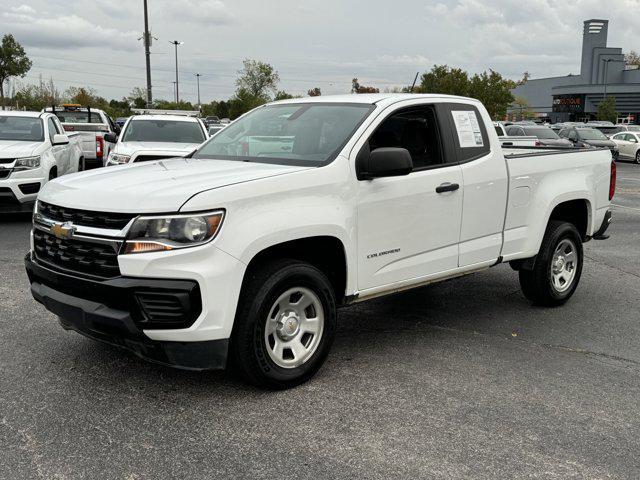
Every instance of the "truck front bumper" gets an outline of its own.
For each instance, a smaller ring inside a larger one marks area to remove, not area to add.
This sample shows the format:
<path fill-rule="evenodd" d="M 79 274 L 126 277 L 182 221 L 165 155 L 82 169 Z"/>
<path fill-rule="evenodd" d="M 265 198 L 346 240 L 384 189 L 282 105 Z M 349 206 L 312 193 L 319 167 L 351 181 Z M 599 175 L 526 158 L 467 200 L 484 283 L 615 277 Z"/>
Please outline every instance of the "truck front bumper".
<path fill-rule="evenodd" d="M 50 311 L 58 316 L 61 325 L 66 329 L 74 330 L 90 338 L 124 348 L 149 361 L 187 370 L 206 370 L 226 367 L 228 338 L 189 342 L 152 340 L 142 330 L 148 327 L 158 328 L 158 322 L 148 324 L 149 320 L 154 322 L 152 313 L 144 303 L 144 292 L 161 293 L 177 296 L 186 310 L 182 318 L 187 329 L 199 315 L 202 307 L 198 282 L 188 280 L 177 280 L 123 277 L 100 281 L 68 275 L 48 268 L 34 261 L 29 253 L 24 259 L 33 297 Z"/>

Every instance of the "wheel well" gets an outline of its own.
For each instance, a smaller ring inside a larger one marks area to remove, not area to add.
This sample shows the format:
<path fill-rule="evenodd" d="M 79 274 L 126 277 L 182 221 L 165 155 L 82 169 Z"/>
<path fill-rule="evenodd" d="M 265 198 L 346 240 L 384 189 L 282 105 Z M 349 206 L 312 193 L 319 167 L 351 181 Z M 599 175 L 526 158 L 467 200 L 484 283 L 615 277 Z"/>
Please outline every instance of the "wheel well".
<path fill-rule="evenodd" d="M 321 236 L 298 239 L 274 245 L 265 249 L 254 256 L 247 267 L 247 271 L 258 267 L 268 261 L 280 258 L 288 258 L 307 262 L 319 269 L 327 276 L 333 286 L 336 299 L 339 305 L 345 298 L 347 268 L 344 246 L 339 239 L 329 236 Z"/>
<path fill-rule="evenodd" d="M 557 205 L 551 213 L 550 220 L 562 220 L 573 224 L 577 229 L 583 240 L 586 240 L 589 217 L 588 202 L 583 199 L 564 202 L 558 205 Z"/>

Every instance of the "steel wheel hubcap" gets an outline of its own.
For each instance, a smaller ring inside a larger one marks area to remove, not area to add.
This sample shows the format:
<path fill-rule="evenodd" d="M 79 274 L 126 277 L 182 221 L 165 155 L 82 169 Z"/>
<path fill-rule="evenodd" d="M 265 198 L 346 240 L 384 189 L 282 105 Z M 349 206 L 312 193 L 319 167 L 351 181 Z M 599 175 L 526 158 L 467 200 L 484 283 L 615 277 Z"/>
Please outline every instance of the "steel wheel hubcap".
<path fill-rule="evenodd" d="M 553 286 L 556 291 L 561 293 L 567 291 L 571 286 L 575 278 L 576 269 L 578 265 L 578 258 L 576 246 L 570 239 L 564 239 L 557 246 L 552 259 L 551 268 L 551 281 Z"/>
<path fill-rule="evenodd" d="M 324 322 L 324 311 L 319 297 L 310 289 L 302 287 L 289 289 L 279 296 L 270 309 L 266 324 L 264 339 L 266 348 L 270 358 L 278 366 L 284 368 L 295 368 L 307 362 L 316 351 L 322 337 Z"/>

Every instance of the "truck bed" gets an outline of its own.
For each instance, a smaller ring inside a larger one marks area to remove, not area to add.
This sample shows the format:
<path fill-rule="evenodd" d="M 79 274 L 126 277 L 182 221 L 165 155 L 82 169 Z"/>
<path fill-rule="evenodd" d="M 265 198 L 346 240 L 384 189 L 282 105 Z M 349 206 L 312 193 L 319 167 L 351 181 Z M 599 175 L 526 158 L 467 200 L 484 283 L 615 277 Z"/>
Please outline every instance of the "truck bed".
<path fill-rule="evenodd" d="M 585 233 L 590 237 L 600 226 L 609 207 L 609 189 L 612 157 L 609 149 L 560 149 L 549 147 L 510 147 L 503 149 L 508 171 L 509 189 L 505 220 L 502 256 L 505 261 L 517 258 L 527 258 L 536 254 L 539 250 L 547 219 L 557 204 L 578 194 L 589 202 L 584 206 L 589 210 L 590 221 Z"/>

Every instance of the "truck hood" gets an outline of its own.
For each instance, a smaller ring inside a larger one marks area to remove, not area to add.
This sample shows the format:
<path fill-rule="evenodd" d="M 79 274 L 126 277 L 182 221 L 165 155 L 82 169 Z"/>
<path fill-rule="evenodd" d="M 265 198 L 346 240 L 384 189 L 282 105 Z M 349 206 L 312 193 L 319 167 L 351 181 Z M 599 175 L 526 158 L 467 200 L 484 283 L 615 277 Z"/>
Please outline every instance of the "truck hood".
<path fill-rule="evenodd" d="M 121 142 L 116 145 L 115 153 L 126 155 L 131 155 L 137 152 L 142 151 L 150 152 L 151 151 L 176 152 L 176 156 L 180 156 L 191 152 L 197 148 L 200 144 L 196 143 L 159 142 Z"/>
<path fill-rule="evenodd" d="M 0 158 L 15 158 L 31 156 L 36 149 L 43 143 L 41 142 L 22 141 L 8 140 L 0 140 Z"/>
<path fill-rule="evenodd" d="M 204 191 L 308 169 L 304 167 L 205 159 L 178 158 L 173 159 L 104 168 L 63 176 L 47 183 L 40 192 L 38 199 L 56 205 L 85 210 L 136 213 L 176 212 L 192 196 Z"/>

